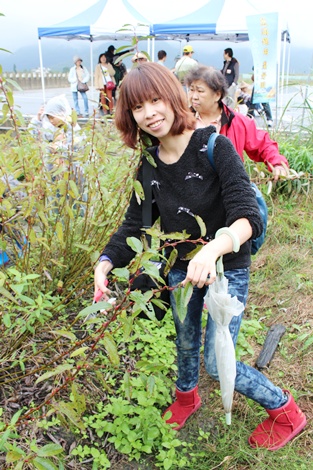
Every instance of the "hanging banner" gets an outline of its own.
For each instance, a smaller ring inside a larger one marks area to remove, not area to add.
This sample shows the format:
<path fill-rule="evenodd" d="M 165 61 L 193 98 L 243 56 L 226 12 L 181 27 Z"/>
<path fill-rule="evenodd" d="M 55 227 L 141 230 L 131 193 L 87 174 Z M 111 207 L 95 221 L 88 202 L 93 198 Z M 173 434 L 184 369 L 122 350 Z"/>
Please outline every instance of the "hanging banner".
<path fill-rule="evenodd" d="M 254 82 L 253 103 L 264 103 L 274 100 L 276 93 L 278 46 L 278 13 L 264 13 L 266 14 L 255 15 L 246 17 L 248 30 L 249 39 L 254 65 Z"/>

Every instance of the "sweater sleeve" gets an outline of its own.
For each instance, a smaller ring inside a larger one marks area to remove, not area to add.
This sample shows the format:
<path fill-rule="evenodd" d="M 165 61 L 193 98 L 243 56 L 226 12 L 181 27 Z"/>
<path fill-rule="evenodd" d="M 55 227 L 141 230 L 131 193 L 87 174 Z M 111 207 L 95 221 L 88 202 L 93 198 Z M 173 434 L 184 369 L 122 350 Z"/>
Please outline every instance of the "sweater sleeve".
<path fill-rule="evenodd" d="M 135 253 L 129 246 L 125 240 L 129 237 L 135 237 L 140 239 L 142 232 L 142 204 L 139 205 L 135 191 L 133 191 L 128 208 L 123 221 L 121 225 L 113 235 L 101 254 L 109 257 L 114 267 L 126 267 L 135 255 Z M 142 169 L 140 166 L 138 173 L 138 180 L 142 182 Z"/>
<path fill-rule="evenodd" d="M 221 192 L 226 213 L 226 226 L 229 226 L 237 220 L 241 218 L 248 219 L 252 228 L 252 238 L 256 238 L 262 234 L 263 224 L 258 205 L 256 201 L 254 190 L 252 189 L 251 184 L 243 163 L 230 140 L 224 136 L 220 135 L 217 139 L 214 151 L 214 159 L 216 167 L 216 171 L 220 180 Z"/>

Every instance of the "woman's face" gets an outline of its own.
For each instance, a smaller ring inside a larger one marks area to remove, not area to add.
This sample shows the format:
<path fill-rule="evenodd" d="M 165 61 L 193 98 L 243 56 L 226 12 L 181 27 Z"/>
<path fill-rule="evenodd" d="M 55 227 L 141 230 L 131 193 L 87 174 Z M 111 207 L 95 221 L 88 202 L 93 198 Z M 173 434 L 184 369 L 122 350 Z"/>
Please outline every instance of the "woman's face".
<path fill-rule="evenodd" d="M 100 57 L 100 63 L 102 64 L 106 64 L 107 63 L 106 58 L 106 56 L 104 55 Z"/>
<path fill-rule="evenodd" d="M 221 96 L 221 92 L 215 92 L 210 88 L 208 86 L 205 81 L 201 80 L 196 80 L 191 83 L 188 94 L 189 101 L 193 108 L 200 113 L 213 112 L 219 108 L 218 102 L 219 102 Z"/>
<path fill-rule="evenodd" d="M 156 96 L 155 97 L 134 106 L 132 110 L 133 116 L 140 129 L 149 134 L 161 140 L 169 135 L 170 135 L 172 127 L 174 122 L 175 116 L 170 104 L 164 101 L 160 97 Z"/>

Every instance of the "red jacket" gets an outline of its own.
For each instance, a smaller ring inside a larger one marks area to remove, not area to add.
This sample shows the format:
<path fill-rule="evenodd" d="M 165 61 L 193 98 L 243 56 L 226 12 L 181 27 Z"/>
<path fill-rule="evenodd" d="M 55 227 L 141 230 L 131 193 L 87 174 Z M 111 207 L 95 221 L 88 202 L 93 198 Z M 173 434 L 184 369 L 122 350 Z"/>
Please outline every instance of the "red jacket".
<path fill-rule="evenodd" d="M 223 105 L 220 134 L 227 136 L 232 142 L 242 160 L 244 160 L 243 152 L 245 151 L 250 159 L 256 162 L 264 162 L 271 169 L 268 164 L 273 166 L 282 164 L 282 161 L 288 168 L 288 160 L 282 155 L 280 155 L 277 142 L 271 140 L 268 132 L 257 128 L 254 120 L 246 116 L 232 110 L 225 105 Z"/>
<path fill-rule="evenodd" d="M 244 150 L 250 159 L 256 162 L 263 162 L 267 165 L 269 170 L 271 170 L 270 165 L 274 166 L 283 164 L 289 166 L 286 158 L 282 155 L 280 155 L 277 142 L 271 140 L 268 132 L 257 128 L 254 120 L 244 115 L 234 111 L 225 105 L 223 103 L 223 108 L 221 118 L 221 126 L 220 133 L 226 136 L 230 139 L 241 158 L 244 162 Z M 200 118 L 198 118 L 196 127 L 205 127 Z"/>

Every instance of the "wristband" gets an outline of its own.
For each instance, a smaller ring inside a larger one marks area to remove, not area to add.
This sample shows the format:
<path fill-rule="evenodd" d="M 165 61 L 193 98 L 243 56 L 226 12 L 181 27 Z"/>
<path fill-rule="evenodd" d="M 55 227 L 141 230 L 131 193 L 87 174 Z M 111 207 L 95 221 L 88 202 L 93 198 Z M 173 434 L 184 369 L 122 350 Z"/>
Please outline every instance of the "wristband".
<path fill-rule="evenodd" d="M 215 237 L 216 238 L 223 234 L 224 234 L 228 235 L 231 239 L 233 244 L 233 248 L 232 251 L 236 253 L 239 251 L 240 247 L 240 242 L 239 237 L 235 231 L 227 227 L 223 227 L 216 232 Z"/>
<path fill-rule="evenodd" d="M 233 252 L 238 252 L 240 248 L 240 241 L 238 236 L 236 232 L 231 229 L 227 227 L 223 227 L 216 232 L 215 237 L 216 238 L 223 234 L 227 234 L 231 239 L 233 244 Z M 224 272 L 223 261 L 223 256 L 220 256 L 217 261 L 217 265 L 216 266 L 217 272 L 220 277 L 223 276 Z"/>

